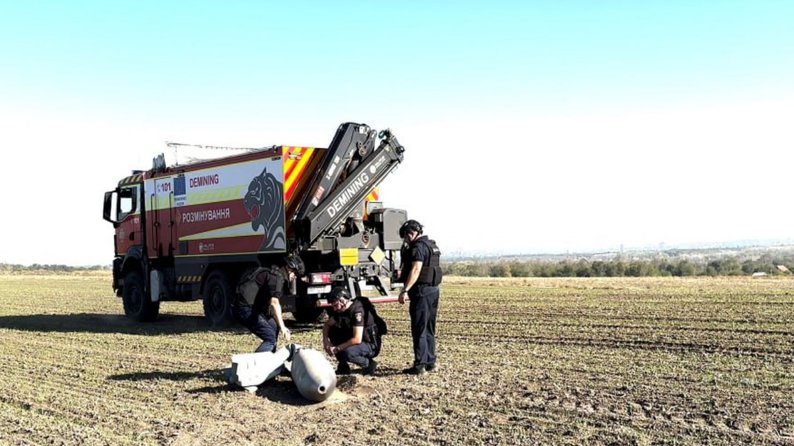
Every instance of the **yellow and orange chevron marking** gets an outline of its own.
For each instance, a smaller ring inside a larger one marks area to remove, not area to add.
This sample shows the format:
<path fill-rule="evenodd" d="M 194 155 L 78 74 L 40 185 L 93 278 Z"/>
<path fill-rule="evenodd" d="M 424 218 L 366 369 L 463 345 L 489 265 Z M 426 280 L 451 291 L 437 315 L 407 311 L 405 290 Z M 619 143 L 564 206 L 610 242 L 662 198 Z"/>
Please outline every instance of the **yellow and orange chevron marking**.
<path fill-rule="evenodd" d="M 124 185 L 137 183 L 141 181 L 142 175 L 138 174 L 137 174 L 125 178 L 120 181 L 118 185 Z"/>
<path fill-rule="evenodd" d="M 313 175 L 322 160 L 323 151 L 308 147 L 300 147 L 282 146 L 282 150 L 284 177 L 284 200 L 287 216 L 288 233 L 290 231 L 291 221 L 291 217 L 297 209 L 301 197 L 306 193 L 304 190 L 312 179 Z M 365 201 L 379 201 L 379 191 L 376 186 L 367 196 Z"/>
<path fill-rule="evenodd" d="M 292 147 L 284 146 L 282 150 L 284 162 L 284 200 L 287 207 L 291 202 L 291 198 L 295 195 L 295 191 L 302 189 L 305 184 L 311 180 L 311 172 L 315 171 L 322 157 L 314 156 L 315 149 L 307 147 Z"/>

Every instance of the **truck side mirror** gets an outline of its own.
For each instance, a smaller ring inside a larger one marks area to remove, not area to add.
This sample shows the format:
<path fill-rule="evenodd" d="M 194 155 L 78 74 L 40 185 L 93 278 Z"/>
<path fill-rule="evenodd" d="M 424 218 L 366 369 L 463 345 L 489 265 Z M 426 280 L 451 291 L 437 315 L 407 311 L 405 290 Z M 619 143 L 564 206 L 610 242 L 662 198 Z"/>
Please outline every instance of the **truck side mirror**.
<path fill-rule="evenodd" d="M 113 190 L 105 193 L 104 198 L 103 219 L 107 221 L 115 224 L 116 222 L 115 218 L 116 214 L 115 212 L 116 196 L 117 191 Z"/>

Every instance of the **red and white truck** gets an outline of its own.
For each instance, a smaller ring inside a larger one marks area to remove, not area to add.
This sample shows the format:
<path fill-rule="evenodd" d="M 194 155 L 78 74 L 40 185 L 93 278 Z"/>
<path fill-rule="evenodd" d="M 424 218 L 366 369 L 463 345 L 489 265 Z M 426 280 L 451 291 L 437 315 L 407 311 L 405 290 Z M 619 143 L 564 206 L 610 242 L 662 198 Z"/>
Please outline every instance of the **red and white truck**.
<path fill-rule="evenodd" d="M 113 288 L 122 300 L 126 315 L 142 322 L 156 319 L 162 301 L 203 300 L 204 313 L 212 324 L 221 324 L 230 319 L 230 305 L 241 276 L 259 266 L 278 265 L 287 253 L 299 254 L 307 268 L 306 279 L 293 284 L 291 295 L 283 297 L 282 306 L 301 322 L 317 319 L 333 286 L 344 285 L 355 295 L 372 288 L 387 296 L 388 281 L 396 267 L 402 242 L 397 231 L 407 217 L 405 210 L 384 208 L 377 198 L 377 186 L 403 159 L 404 149 L 388 129 L 379 133 L 364 124 L 342 123 L 328 148 L 274 146 L 216 159 L 166 167 L 161 155 L 149 171 L 136 171 L 120 180 L 115 190 L 105 193 L 103 218 L 114 224 Z"/>

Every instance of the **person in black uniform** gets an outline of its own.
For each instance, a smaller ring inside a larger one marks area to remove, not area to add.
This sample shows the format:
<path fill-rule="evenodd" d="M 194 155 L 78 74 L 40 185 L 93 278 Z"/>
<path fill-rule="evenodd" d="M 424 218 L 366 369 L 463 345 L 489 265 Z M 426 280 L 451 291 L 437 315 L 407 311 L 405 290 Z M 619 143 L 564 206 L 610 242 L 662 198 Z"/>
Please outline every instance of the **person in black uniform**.
<path fill-rule="evenodd" d="M 439 301 L 439 285 L 441 278 L 439 260 L 440 252 L 434 242 L 423 235 L 423 226 L 417 220 L 408 220 L 400 227 L 399 234 L 404 240 L 405 248 L 401 253 L 402 265 L 397 277 L 404 279 L 404 287 L 398 298 L 399 303 L 404 304 L 406 297 L 410 299 L 409 309 L 414 355 L 414 361 L 412 366 L 402 371 L 407 374 L 420 375 L 436 369 L 436 323 Z"/>
<path fill-rule="evenodd" d="M 268 268 L 258 268 L 253 277 L 258 289 L 252 302 L 246 299 L 245 294 L 238 291 L 237 296 L 232 305 L 232 314 L 235 319 L 263 341 L 254 352 L 275 352 L 279 333 L 283 333 L 286 342 L 289 342 L 291 336 L 283 321 L 282 311 L 279 299 L 289 287 L 289 282 L 303 276 L 305 272 L 305 267 L 301 259 L 293 254 L 284 259 L 285 266 L 272 266 Z"/>
<path fill-rule="evenodd" d="M 349 362 L 361 366 L 365 375 L 373 374 L 378 364 L 373 358 L 378 354 L 377 337 L 377 327 L 372 312 L 366 311 L 366 307 L 360 299 L 352 300 L 350 294 L 344 287 L 335 287 L 329 296 L 328 301 L 332 304 L 333 312 L 323 327 L 323 347 L 328 354 L 335 356 L 338 362 L 337 374 L 350 374 Z"/>

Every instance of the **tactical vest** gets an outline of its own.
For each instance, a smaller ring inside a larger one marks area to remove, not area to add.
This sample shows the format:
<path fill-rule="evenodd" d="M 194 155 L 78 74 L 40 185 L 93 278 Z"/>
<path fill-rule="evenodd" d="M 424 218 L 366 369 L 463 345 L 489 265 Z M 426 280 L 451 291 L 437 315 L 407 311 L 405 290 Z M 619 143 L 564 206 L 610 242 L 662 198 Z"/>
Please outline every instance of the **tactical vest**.
<path fill-rule="evenodd" d="M 276 266 L 271 266 L 267 267 L 260 267 L 248 274 L 242 276 L 239 281 L 236 290 L 236 298 L 239 303 L 253 306 L 260 311 L 265 311 L 269 316 L 269 299 L 272 297 L 280 298 L 287 280 L 281 268 Z"/>
<path fill-rule="evenodd" d="M 438 286 L 442 281 L 442 271 L 440 265 L 440 258 L 441 252 L 435 241 L 430 239 L 425 236 L 416 240 L 416 242 L 424 244 L 428 249 L 430 253 L 430 259 L 425 265 L 424 262 L 420 272 L 416 283 L 427 284 L 434 286 Z"/>
<path fill-rule="evenodd" d="M 374 353 L 373 357 L 377 356 L 380 351 L 382 343 L 382 336 L 386 334 L 388 330 L 385 322 L 378 314 L 374 306 L 368 298 L 364 297 L 358 297 L 353 304 L 360 302 L 364 315 L 364 321 L 363 342 L 370 343 L 373 347 Z M 332 343 L 339 344 L 344 342 L 351 338 L 354 328 L 353 311 L 352 307 L 343 313 L 335 313 L 330 317 L 335 321 L 335 325 L 330 328 L 329 335 Z"/>

